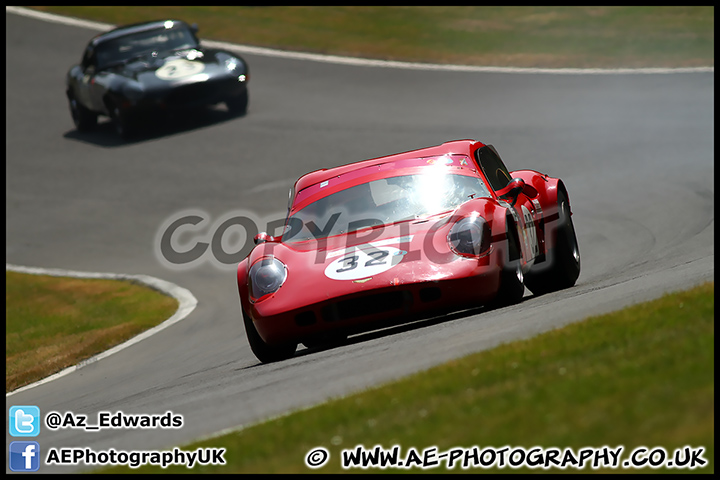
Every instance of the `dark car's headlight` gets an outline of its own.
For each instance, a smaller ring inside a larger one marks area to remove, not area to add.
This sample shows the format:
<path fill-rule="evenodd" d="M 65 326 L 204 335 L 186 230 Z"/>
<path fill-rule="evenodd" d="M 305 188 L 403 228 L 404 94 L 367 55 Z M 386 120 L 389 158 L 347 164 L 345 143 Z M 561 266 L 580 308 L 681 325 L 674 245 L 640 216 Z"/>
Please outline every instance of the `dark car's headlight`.
<path fill-rule="evenodd" d="M 244 63 L 241 59 L 234 57 L 229 57 L 224 59 L 223 63 L 226 69 L 233 72 L 240 74 L 245 74 L 245 67 Z"/>
<path fill-rule="evenodd" d="M 240 63 L 238 59 L 232 57 L 227 59 L 224 62 L 225 67 L 229 70 L 234 71 L 240 67 Z"/>
<path fill-rule="evenodd" d="M 287 269 L 285 265 L 274 257 L 265 257 L 254 263 L 250 269 L 249 276 L 250 295 L 253 301 L 257 301 L 277 291 L 283 284 L 287 277 Z"/>
<path fill-rule="evenodd" d="M 463 256 L 478 256 L 488 251 L 490 247 L 491 235 L 490 227 L 482 216 L 472 215 L 461 219 L 452 226 L 447 236 L 447 240 L 452 250 L 456 253 Z"/>
<path fill-rule="evenodd" d="M 245 82 L 249 80 L 249 75 L 247 71 L 247 67 L 241 59 L 223 54 L 217 54 L 218 61 L 222 62 L 228 72 L 232 74 L 236 74 L 238 82 Z"/>

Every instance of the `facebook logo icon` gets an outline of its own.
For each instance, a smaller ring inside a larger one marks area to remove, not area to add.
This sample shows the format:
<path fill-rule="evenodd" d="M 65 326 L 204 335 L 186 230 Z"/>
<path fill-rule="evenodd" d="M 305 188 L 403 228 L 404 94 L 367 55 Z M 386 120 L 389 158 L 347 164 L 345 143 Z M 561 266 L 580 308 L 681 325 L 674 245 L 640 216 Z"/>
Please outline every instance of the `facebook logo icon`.
<path fill-rule="evenodd" d="M 40 409 L 36 406 L 12 406 L 9 411 L 9 421 L 10 435 L 16 437 L 33 437 L 38 435 L 40 430 Z"/>
<path fill-rule="evenodd" d="M 39 469 L 40 459 L 40 448 L 38 443 L 33 441 L 16 441 L 11 443 L 9 449 L 9 466 L 11 471 L 20 472 L 27 472 L 36 471 Z"/>

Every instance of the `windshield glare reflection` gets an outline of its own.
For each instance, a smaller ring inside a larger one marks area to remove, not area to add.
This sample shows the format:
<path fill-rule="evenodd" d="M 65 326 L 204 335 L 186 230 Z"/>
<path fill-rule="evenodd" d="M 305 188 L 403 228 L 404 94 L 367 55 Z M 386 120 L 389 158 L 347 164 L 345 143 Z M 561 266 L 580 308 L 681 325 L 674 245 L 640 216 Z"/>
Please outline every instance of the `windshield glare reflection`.
<path fill-rule="evenodd" d="M 302 225 L 302 228 L 287 228 L 282 240 L 284 242 L 298 242 L 341 234 L 366 227 L 391 224 L 397 222 L 425 217 L 453 210 L 461 204 L 474 198 L 491 196 L 488 189 L 479 177 L 439 172 L 433 170 L 425 174 L 409 175 L 381 179 L 357 185 L 335 193 L 306 206 L 288 219 L 288 225 Z"/>

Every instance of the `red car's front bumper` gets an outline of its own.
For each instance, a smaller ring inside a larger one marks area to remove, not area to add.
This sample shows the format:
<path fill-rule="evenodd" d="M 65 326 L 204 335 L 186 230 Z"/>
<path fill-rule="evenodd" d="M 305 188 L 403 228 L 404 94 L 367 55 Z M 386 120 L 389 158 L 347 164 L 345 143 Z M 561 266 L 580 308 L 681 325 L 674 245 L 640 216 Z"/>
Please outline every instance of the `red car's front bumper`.
<path fill-rule="evenodd" d="M 357 285 L 358 291 L 346 295 L 338 296 L 291 309 L 283 308 L 282 302 L 264 301 L 249 305 L 246 313 L 252 318 L 257 331 L 266 343 L 273 344 L 296 342 L 319 337 L 331 332 L 353 333 L 425 317 L 445 311 L 476 307 L 493 299 L 499 290 L 500 268 L 496 262 L 490 261 L 489 256 L 482 259 L 460 259 L 444 266 L 441 272 L 435 272 L 432 279 L 403 283 L 401 275 L 382 285 Z"/>

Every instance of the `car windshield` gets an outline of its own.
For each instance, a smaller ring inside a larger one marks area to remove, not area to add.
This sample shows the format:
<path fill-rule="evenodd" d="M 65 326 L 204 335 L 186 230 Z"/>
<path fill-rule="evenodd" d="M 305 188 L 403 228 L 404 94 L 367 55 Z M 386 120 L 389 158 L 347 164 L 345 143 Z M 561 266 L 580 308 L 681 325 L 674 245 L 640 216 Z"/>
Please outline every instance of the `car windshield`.
<path fill-rule="evenodd" d="M 195 38 L 187 27 L 175 24 L 173 28 L 162 28 L 133 33 L 103 42 L 96 47 L 98 69 L 125 62 L 131 59 L 156 51 L 163 51 L 196 48 L 198 45 Z"/>
<path fill-rule="evenodd" d="M 282 242 L 290 243 L 322 238 L 377 225 L 386 225 L 406 220 L 412 220 L 454 210 L 459 205 L 474 198 L 492 196 L 483 181 L 479 177 L 456 174 L 432 172 L 432 173 L 408 175 L 381 179 L 357 185 L 322 198 L 306 206 L 288 218 Z"/>

